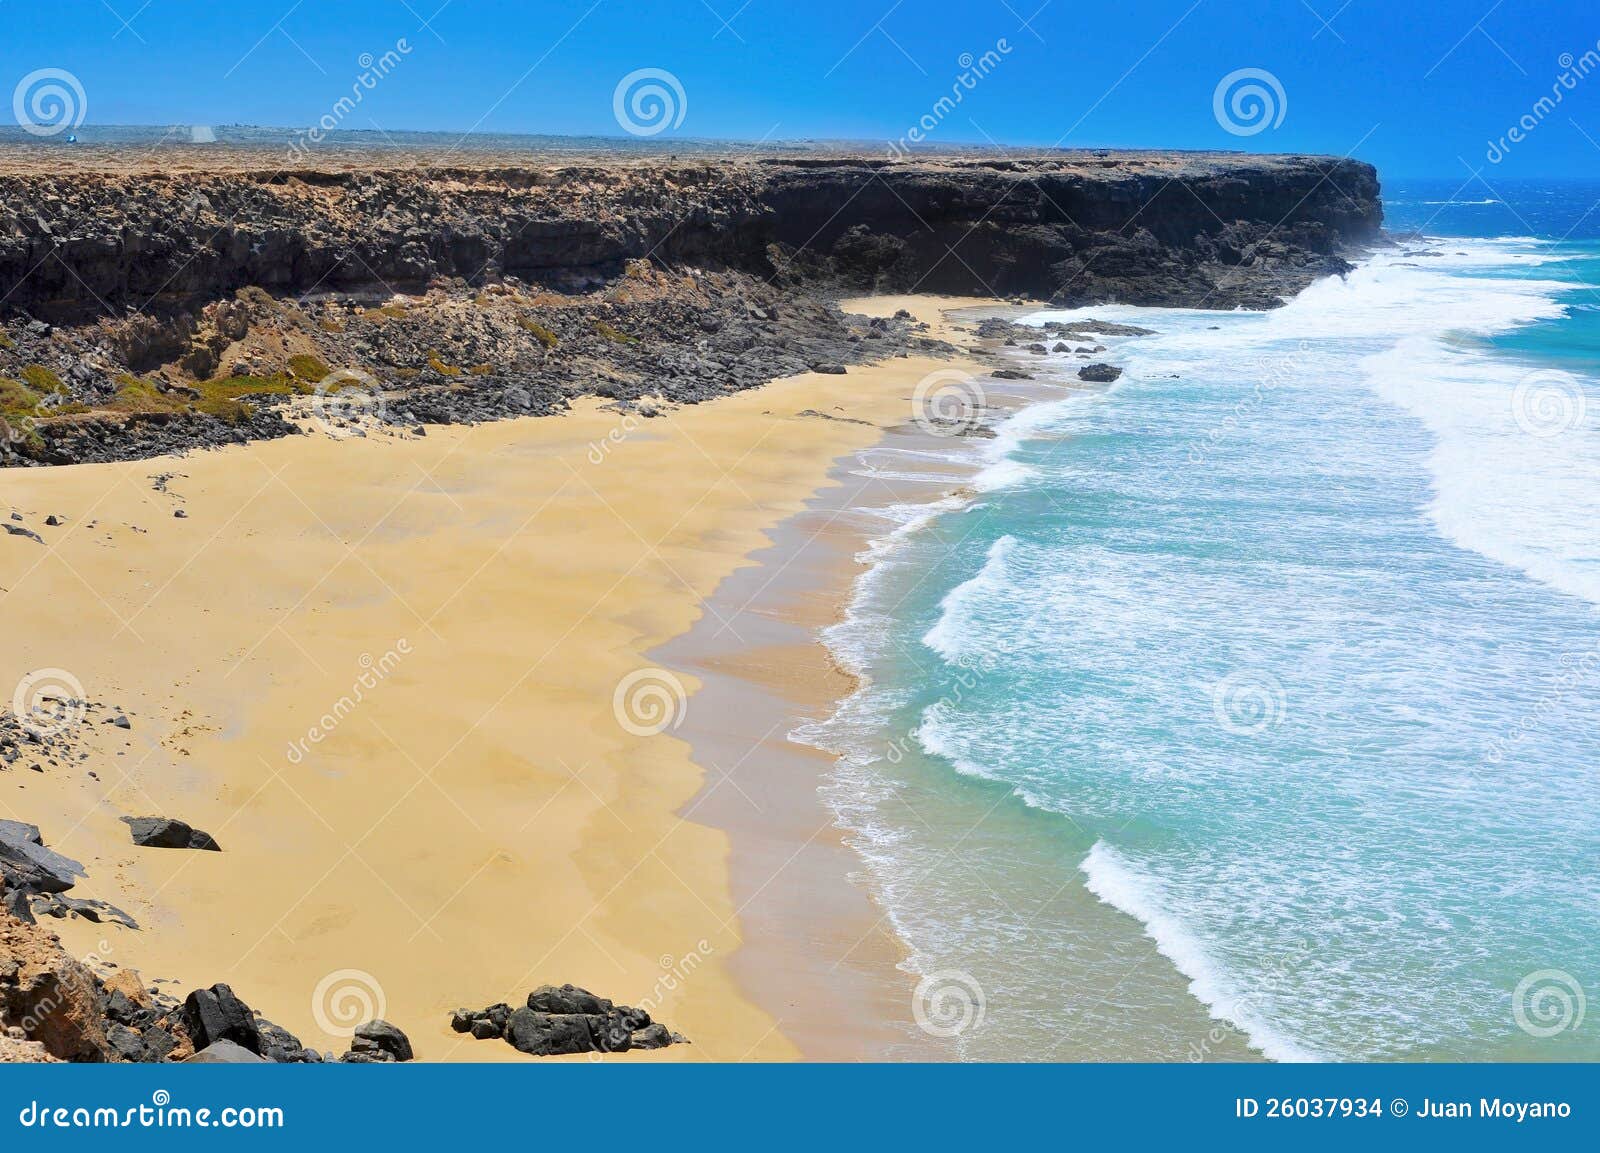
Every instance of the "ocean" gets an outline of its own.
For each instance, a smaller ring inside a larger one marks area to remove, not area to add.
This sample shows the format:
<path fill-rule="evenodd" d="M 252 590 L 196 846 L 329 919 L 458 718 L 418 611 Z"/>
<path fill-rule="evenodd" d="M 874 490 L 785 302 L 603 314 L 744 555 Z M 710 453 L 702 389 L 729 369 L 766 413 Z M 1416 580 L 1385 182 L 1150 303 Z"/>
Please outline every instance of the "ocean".
<path fill-rule="evenodd" d="M 1072 354 L 1025 358 L 1050 395 L 1004 418 L 992 439 L 948 438 L 951 475 L 981 469 L 968 495 L 884 509 L 847 617 L 825 640 L 862 686 L 832 717 L 793 734 L 840 755 L 824 792 L 912 957 L 919 1023 L 968 1059 L 1600 1060 L 1600 905 L 1600 291 L 1600 184 L 1472 186 L 1414 181 L 1385 187 L 1386 228 L 1417 231 L 1270 313 L 1103 307 L 1032 314 L 1027 323 L 1091 318 L 1155 329 L 1155 335 L 1098 338 L 1125 373 L 1113 385 L 1079 386 Z"/>

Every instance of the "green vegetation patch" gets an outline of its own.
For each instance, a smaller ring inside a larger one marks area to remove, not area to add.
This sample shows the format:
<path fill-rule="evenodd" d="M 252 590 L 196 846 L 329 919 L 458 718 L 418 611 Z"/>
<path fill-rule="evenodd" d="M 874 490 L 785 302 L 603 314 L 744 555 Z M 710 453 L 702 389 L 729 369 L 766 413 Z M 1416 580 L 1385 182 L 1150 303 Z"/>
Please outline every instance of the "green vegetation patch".
<path fill-rule="evenodd" d="M 531 334 L 547 349 L 552 349 L 558 345 L 559 339 L 552 330 L 533 320 L 525 317 L 519 317 L 517 322 L 520 327 Z"/>
<path fill-rule="evenodd" d="M 240 400 L 218 397 L 205 397 L 194 403 L 194 410 L 222 420 L 230 424 L 238 424 L 248 419 L 253 413 L 252 407 Z"/>
<path fill-rule="evenodd" d="M 314 384 L 319 383 L 331 373 L 330 367 L 316 356 L 310 355 L 297 355 L 289 358 L 288 365 L 292 374 L 301 380 Z"/>
<path fill-rule="evenodd" d="M 286 373 L 278 373 L 270 376 L 243 375 L 218 378 L 197 384 L 196 388 L 200 393 L 202 402 L 210 400 L 237 400 L 247 396 L 270 395 L 305 395 L 315 391 L 309 384 Z"/>
<path fill-rule="evenodd" d="M 34 415 L 39 398 L 35 392 L 19 381 L 0 377 L 0 416 L 7 418 L 21 418 Z"/>
<path fill-rule="evenodd" d="M 596 320 L 593 326 L 595 333 L 605 339 L 614 343 L 623 344 L 636 342 L 636 338 L 622 332 L 610 324 L 604 321 Z"/>
<path fill-rule="evenodd" d="M 43 365 L 31 364 L 22 369 L 20 376 L 36 392 L 42 394 L 48 393 L 65 394 L 67 389 L 56 373 Z"/>

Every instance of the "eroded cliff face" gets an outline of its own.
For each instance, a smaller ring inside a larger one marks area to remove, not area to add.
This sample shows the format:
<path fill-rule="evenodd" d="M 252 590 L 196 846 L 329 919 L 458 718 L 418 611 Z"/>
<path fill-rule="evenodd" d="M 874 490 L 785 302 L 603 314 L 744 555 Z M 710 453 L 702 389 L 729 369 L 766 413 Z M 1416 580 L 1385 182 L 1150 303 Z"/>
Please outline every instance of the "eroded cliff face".
<path fill-rule="evenodd" d="M 284 296 L 378 284 L 404 292 L 442 275 L 478 284 L 508 275 L 568 288 L 619 275 L 628 259 L 739 270 L 788 283 L 836 283 L 849 287 L 1027 296 L 1073 304 L 1106 301 L 1210 307 L 1269 306 L 1316 276 L 1339 270 L 1340 248 L 1371 238 L 1382 221 L 1376 173 L 1365 163 L 1327 158 L 1141 155 L 1114 159 L 885 162 L 860 158 L 696 160 L 502 167 L 403 167 L 373 171 L 90 174 L 56 178 L 44 173 L 0 176 L 0 309 L 63 324 L 128 309 L 158 313 L 189 308 L 251 285 Z"/>
<path fill-rule="evenodd" d="M 1382 216 L 1375 173 L 1368 165 L 1325 158 L 1150 154 L 1044 159 L 939 159 L 897 164 L 847 156 L 584 160 L 555 165 L 358 163 L 288 174 L 260 168 L 257 154 L 215 153 L 212 167 L 171 171 L 111 158 L 62 173 L 0 155 L 0 464 L 63 463 L 146 456 L 293 433 L 302 396 L 342 412 L 354 379 L 389 425 L 408 427 L 561 411 L 575 396 L 602 395 L 622 406 L 695 403 L 793 373 L 940 349 L 907 321 L 846 318 L 833 302 L 841 292 L 916 291 L 1043 299 L 1074 305 L 1106 301 L 1219 308 L 1272 307 L 1318 277 L 1348 268 L 1343 254 L 1377 235 Z"/>

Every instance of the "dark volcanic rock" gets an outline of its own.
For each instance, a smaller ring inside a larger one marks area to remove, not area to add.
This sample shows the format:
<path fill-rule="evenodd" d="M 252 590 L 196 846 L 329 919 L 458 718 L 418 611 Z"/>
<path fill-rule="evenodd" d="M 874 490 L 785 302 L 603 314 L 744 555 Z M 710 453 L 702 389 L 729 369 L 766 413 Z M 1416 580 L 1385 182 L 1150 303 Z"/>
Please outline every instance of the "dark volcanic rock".
<path fill-rule="evenodd" d="M 1094 363 L 1082 366 L 1077 372 L 1080 379 L 1088 382 L 1105 383 L 1113 382 L 1119 378 L 1122 373 L 1121 368 L 1106 363 Z"/>
<path fill-rule="evenodd" d="M 602 1051 L 602 1040 L 605 1036 L 606 1018 L 600 1015 L 578 1014 L 553 1014 L 524 1009 L 513 1011 L 506 1028 L 505 1039 L 520 1051 L 534 1056 L 547 1056 Z"/>
<path fill-rule="evenodd" d="M 610 1011 L 614 1004 L 608 999 L 600 998 L 586 990 L 568 983 L 558 987 L 547 985 L 540 987 L 528 995 L 526 1006 L 532 1011 L 550 1014 L 602 1014 Z"/>
<path fill-rule="evenodd" d="M 0 820 L 0 887 L 23 893 L 60 893 L 72 889 L 77 879 L 86 875 L 83 865 L 43 846 L 39 828 L 30 824 L 9 820 Z"/>
<path fill-rule="evenodd" d="M 259 1054 L 261 1046 L 260 1032 L 254 1016 L 248 1006 L 236 997 L 229 986 L 219 983 L 207 989 L 192 991 L 184 1003 L 181 1019 L 197 1051 L 219 1040 L 231 1040 L 253 1053 Z"/>
<path fill-rule="evenodd" d="M 528 995 L 527 1006 L 502 1016 L 503 1003 L 478 1012 L 458 1008 L 452 1015 L 451 1024 L 456 1032 L 467 1032 L 478 1039 L 500 1037 L 520 1051 L 537 1057 L 592 1052 L 624 1052 L 634 1048 L 653 1049 L 686 1042 L 686 1038 L 652 1022 L 650 1014 L 643 1009 L 617 1005 L 571 984 L 558 987 L 545 985 Z"/>
<path fill-rule="evenodd" d="M 177 848 L 212 851 L 220 851 L 220 846 L 208 833 L 193 828 L 181 820 L 162 817 L 125 817 L 119 818 L 129 826 L 133 842 L 137 845 L 145 847 Z"/>
<path fill-rule="evenodd" d="M 352 1044 L 354 1050 L 359 1042 L 363 1050 L 376 1050 L 388 1054 L 393 1061 L 403 1062 L 413 1060 L 413 1050 L 408 1038 L 404 1032 L 394 1025 L 381 1019 L 373 1019 L 356 1027 Z"/>

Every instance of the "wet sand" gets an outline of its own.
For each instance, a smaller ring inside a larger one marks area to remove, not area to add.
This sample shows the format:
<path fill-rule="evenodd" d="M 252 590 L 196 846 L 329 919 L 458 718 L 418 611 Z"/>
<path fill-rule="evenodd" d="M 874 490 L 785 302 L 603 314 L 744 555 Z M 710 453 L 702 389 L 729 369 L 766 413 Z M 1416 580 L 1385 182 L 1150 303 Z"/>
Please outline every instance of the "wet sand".
<path fill-rule="evenodd" d="M 964 471 L 950 457 L 954 442 L 909 419 L 886 428 L 881 439 L 837 461 L 828 486 L 771 533 L 773 543 L 721 584 L 693 628 L 654 653 L 667 666 L 688 671 L 701 683 L 680 731 L 708 779 L 685 813 L 729 831 L 732 847 L 732 886 L 746 941 L 732 962 L 732 974 L 811 1060 L 949 1060 L 955 1046 L 917 1028 L 912 1011 L 915 976 L 901 967 L 907 956 L 884 908 L 874 897 L 865 867 L 818 791 L 833 757 L 791 736 L 801 724 L 826 718 L 857 685 L 821 642 L 820 631 L 844 617 L 869 542 L 890 528 L 878 509 L 908 505 L 923 506 L 965 490 L 951 475 Z M 983 393 L 986 423 L 1059 386 L 990 380 L 987 368 L 967 364 Z M 989 315 L 1014 311 L 993 301 L 951 300 L 940 319 L 939 335 L 962 348 L 974 344 L 961 310 Z M 880 298 L 848 303 L 853 311 L 889 310 L 917 302 Z"/>

